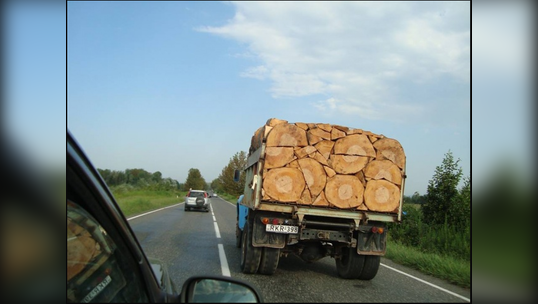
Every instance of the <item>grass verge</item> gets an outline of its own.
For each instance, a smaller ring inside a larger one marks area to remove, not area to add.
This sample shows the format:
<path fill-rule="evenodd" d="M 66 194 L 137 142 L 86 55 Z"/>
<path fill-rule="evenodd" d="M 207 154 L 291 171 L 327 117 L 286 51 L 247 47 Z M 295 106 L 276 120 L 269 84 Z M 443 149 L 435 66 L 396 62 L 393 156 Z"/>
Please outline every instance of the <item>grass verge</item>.
<path fill-rule="evenodd" d="M 145 212 L 169 206 L 175 204 L 183 202 L 186 192 L 160 191 L 145 191 L 136 191 L 129 193 L 119 193 L 114 195 L 123 213 L 127 217 L 139 214 Z"/>
<path fill-rule="evenodd" d="M 422 252 L 412 247 L 409 247 L 396 242 L 389 242 L 387 245 L 387 249 L 385 257 L 399 264 L 411 267 L 429 275 L 446 280 L 461 287 L 470 288 L 470 262 L 436 254 Z"/>

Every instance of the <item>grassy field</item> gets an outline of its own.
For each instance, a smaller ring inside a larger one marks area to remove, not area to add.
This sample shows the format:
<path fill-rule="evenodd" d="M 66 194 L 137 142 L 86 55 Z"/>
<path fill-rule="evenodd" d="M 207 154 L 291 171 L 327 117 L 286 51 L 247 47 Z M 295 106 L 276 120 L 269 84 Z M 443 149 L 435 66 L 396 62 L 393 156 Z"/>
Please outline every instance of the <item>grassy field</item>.
<path fill-rule="evenodd" d="M 403 245 L 390 239 L 390 235 L 387 246 L 386 258 L 390 259 L 397 263 L 411 267 L 425 273 L 448 281 L 461 287 L 470 288 L 470 261 L 466 261 L 443 255 L 429 253 L 425 253 L 413 247 Z M 124 214 L 128 217 L 152 210 L 183 202 L 187 192 L 171 191 L 139 191 L 114 193 L 117 201 Z M 219 197 L 232 203 L 237 202 L 237 196 L 220 193 Z"/>
<path fill-rule="evenodd" d="M 179 203 L 184 202 L 186 194 L 186 192 L 174 191 L 135 191 L 127 193 L 116 193 L 112 190 L 117 201 L 121 209 L 126 217 L 132 216 L 138 214 L 148 211 L 157 209 Z"/>

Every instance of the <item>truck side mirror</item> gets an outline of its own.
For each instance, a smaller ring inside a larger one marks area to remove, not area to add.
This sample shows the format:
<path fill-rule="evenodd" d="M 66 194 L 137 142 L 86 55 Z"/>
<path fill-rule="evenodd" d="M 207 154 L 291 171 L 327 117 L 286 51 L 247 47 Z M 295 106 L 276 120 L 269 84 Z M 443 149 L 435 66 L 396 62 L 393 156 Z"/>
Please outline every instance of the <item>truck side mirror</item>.
<path fill-rule="evenodd" d="M 234 172 L 234 179 L 233 177 L 234 182 L 239 182 L 240 178 L 240 171 L 236 169 Z"/>

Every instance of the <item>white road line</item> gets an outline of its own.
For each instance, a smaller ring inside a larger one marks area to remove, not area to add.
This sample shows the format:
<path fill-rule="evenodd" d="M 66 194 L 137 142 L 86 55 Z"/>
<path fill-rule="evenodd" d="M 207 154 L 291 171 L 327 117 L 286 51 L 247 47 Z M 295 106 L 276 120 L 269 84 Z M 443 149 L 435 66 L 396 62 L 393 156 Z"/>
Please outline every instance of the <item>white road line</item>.
<path fill-rule="evenodd" d="M 452 295 L 462 299 L 466 301 L 470 302 L 470 299 L 467 298 L 458 294 L 443 288 L 421 279 L 411 275 L 399 270 L 381 263 L 381 266 L 383 266 L 387 268 L 407 276 L 423 283 L 438 289 Z"/>
<path fill-rule="evenodd" d="M 221 264 L 222 274 L 224 276 L 232 277 L 229 269 L 228 264 L 223 246 L 222 244 L 218 244 L 219 256 Z"/>
<path fill-rule="evenodd" d="M 213 217 L 213 221 L 216 222 L 216 219 L 214 215 L 211 217 Z"/>
<path fill-rule="evenodd" d="M 182 203 L 178 203 L 180 204 L 177 204 L 162 208 L 158 209 L 145 213 L 135 216 L 126 219 L 129 220 L 127 221 L 140 217 L 156 212 L 169 208 L 171 208 L 177 206 Z"/>
<path fill-rule="evenodd" d="M 220 232 L 218 226 L 217 222 L 214 222 L 214 224 L 216 235 L 217 238 L 221 238 Z"/>

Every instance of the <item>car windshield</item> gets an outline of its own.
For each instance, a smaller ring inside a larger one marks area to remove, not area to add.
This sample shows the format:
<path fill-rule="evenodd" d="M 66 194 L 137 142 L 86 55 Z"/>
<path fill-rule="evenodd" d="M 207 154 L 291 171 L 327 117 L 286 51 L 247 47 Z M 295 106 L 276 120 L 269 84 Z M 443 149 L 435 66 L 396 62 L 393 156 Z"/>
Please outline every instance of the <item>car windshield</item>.
<path fill-rule="evenodd" d="M 204 197 L 204 193 L 202 192 L 192 192 L 192 190 L 189 194 L 189 197 Z"/>

